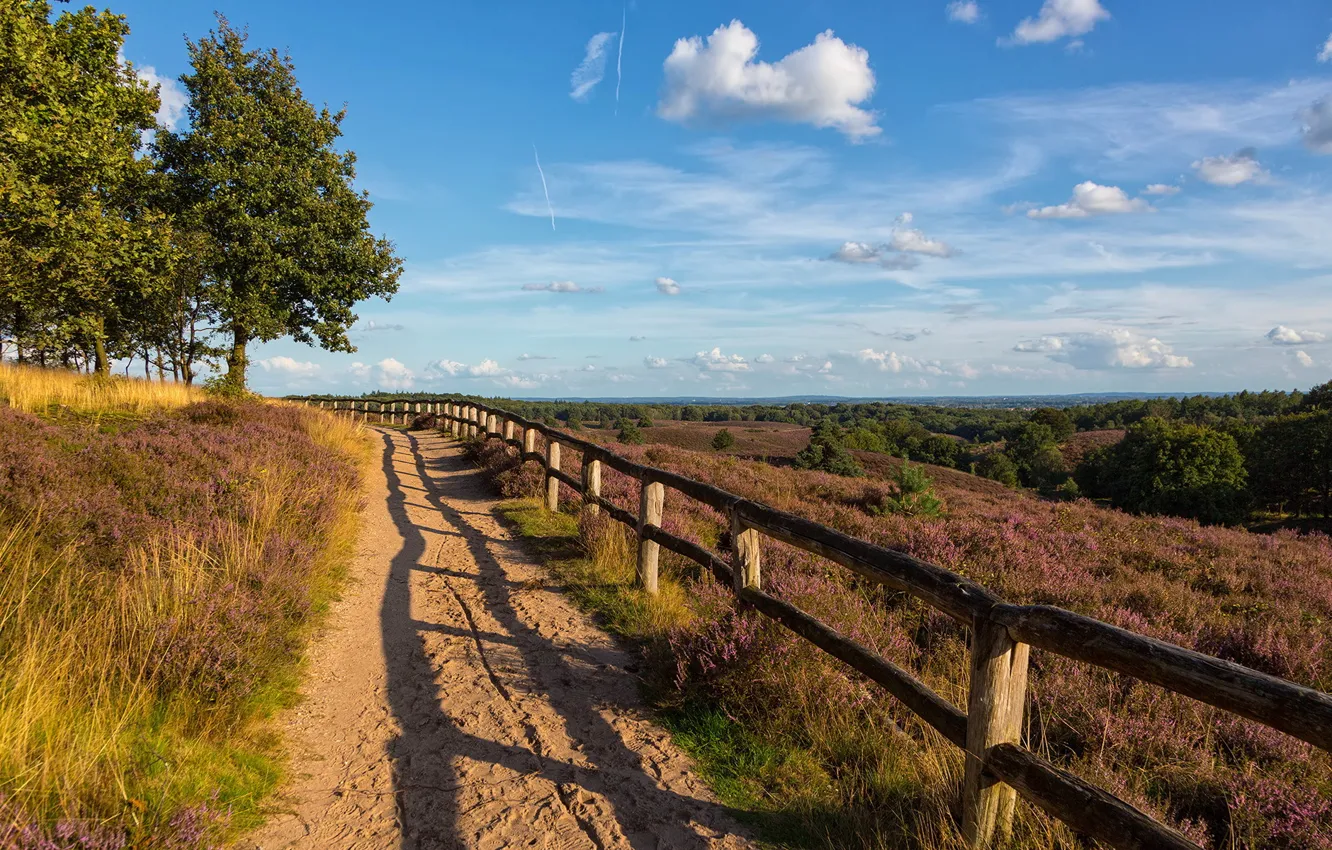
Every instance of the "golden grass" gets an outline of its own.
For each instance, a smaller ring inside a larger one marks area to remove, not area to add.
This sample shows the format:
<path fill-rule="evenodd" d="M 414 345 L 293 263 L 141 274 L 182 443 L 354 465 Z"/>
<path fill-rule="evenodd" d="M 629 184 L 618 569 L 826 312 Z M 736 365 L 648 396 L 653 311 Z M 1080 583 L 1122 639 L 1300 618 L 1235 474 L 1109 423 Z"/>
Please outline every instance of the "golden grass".
<path fill-rule="evenodd" d="M 43 517 L 36 513 L 0 528 L 0 715 L 0 834 L 6 817 L 47 825 L 63 820 L 106 825 L 129 838 L 130 846 L 148 846 L 184 810 L 201 805 L 226 810 L 231 831 L 255 826 L 262 818 L 262 802 L 283 777 L 279 743 L 266 720 L 294 700 L 300 663 L 289 647 L 306 645 L 337 589 L 354 550 L 359 527 L 360 494 L 355 487 L 338 493 L 335 515 L 317 528 L 296 528 L 290 505 L 302 499 L 301 475 L 274 470 L 247 483 L 245 517 L 212 530 L 208 547 L 186 536 L 143 540 L 121 570 L 88 570 L 79 543 L 55 550 L 42 539 Z M 301 619 L 288 642 L 274 642 L 269 657 L 257 659 L 258 683 L 239 705 L 222 705 L 188 687 L 166 694 L 147 668 L 172 649 L 177 637 L 194 627 L 201 597 L 226 607 L 262 565 L 266 539 L 302 539 L 312 545 L 315 559 L 303 576 L 315 616 Z M 86 379 L 57 373 L 50 379 L 34 370 L 5 367 L 0 379 L 11 400 L 18 394 L 26 405 L 81 404 L 83 413 L 101 413 L 98 402 L 137 412 L 192 402 L 199 394 L 177 386 L 125 381 L 123 391 L 86 386 Z M 362 426 L 315 410 L 302 417 L 305 430 L 320 447 L 365 464 L 374 456 Z"/>
<path fill-rule="evenodd" d="M 10 364 L 0 364 L 0 401 L 13 408 L 40 415 L 67 412 L 86 414 L 144 413 L 183 406 L 203 399 L 205 394 L 201 389 L 176 382 L 162 382 L 119 376 L 104 378 L 91 377 L 67 370 Z"/>

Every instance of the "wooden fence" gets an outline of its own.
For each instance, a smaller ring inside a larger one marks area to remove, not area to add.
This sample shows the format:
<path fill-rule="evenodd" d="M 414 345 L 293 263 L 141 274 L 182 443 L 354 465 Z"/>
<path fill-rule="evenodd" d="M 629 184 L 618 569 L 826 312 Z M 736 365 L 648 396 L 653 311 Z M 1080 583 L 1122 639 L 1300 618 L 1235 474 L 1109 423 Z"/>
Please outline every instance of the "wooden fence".
<path fill-rule="evenodd" d="M 413 409 L 386 411 L 391 416 L 433 412 L 455 438 L 500 439 L 519 450 L 523 461 L 541 462 L 545 470 L 545 506 L 557 511 L 560 482 L 576 490 L 590 510 L 602 510 L 637 533 L 637 579 L 655 594 L 660 546 L 697 562 L 734 590 L 737 597 L 882 686 L 948 741 L 965 751 L 962 834 L 971 846 L 982 849 L 1001 842 L 1010 834 L 1016 799 L 1019 795 L 1082 834 L 1122 850 L 1157 848 L 1201 850 L 1188 838 L 1112 795 L 1059 768 L 1021 745 L 1029 653 L 1033 647 L 1143 680 L 1274 728 L 1325 750 L 1332 750 L 1332 696 L 1246 667 L 1147 637 L 1054 606 L 1010 604 L 963 576 L 905 554 L 864 542 L 822 525 L 743 498 L 679 474 L 629 461 L 604 447 L 497 408 L 474 402 L 397 403 Z M 971 673 L 965 713 L 908 672 L 794 606 L 762 591 L 761 540 L 764 535 L 836 562 L 863 577 L 916 597 L 971 628 Z M 730 560 L 661 529 L 666 486 L 728 515 L 733 543 Z M 641 498 L 637 516 L 602 498 L 600 488 L 602 464 L 641 482 Z M 563 445 L 582 452 L 580 479 L 559 468 Z M 364 418 L 385 413 L 343 401 L 338 409 Z M 536 435 L 545 437 L 545 455 L 536 451 Z"/>

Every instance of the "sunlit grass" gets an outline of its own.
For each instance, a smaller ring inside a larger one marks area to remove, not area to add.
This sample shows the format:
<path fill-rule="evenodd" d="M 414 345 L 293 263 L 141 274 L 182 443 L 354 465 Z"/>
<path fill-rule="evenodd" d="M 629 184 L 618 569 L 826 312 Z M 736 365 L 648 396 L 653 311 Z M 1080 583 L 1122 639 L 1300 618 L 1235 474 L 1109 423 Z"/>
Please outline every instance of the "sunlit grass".
<path fill-rule="evenodd" d="M 205 398 L 201 389 L 172 381 L 163 382 L 120 376 L 97 378 L 66 370 L 0 363 L 0 400 L 10 407 L 30 413 L 44 414 L 62 412 L 81 414 L 140 414 L 156 410 L 176 408 Z"/>

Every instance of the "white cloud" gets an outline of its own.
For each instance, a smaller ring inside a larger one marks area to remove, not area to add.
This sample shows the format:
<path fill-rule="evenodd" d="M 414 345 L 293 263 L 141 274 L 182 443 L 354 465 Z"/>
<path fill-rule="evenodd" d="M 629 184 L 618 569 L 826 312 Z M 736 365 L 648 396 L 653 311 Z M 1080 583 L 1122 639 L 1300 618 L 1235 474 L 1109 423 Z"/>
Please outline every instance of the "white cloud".
<path fill-rule="evenodd" d="M 710 351 L 701 351 L 690 361 L 703 371 L 714 372 L 729 372 L 750 371 L 750 366 L 744 357 L 738 354 L 724 355 L 719 347 L 715 347 Z"/>
<path fill-rule="evenodd" d="M 159 125 L 169 130 L 177 129 L 186 110 L 188 99 L 185 91 L 177 79 L 160 76 L 152 65 L 134 66 L 134 73 L 141 80 L 153 86 L 157 86 L 160 103 L 156 116 Z M 124 65 L 123 54 L 121 60 Z"/>
<path fill-rule="evenodd" d="M 1213 185 L 1231 187 L 1266 177 L 1267 173 L 1256 158 L 1256 151 L 1252 148 L 1245 148 L 1230 156 L 1206 157 L 1193 163 L 1192 167 L 1197 171 L 1200 178 Z"/>
<path fill-rule="evenodd" d="M 866 243 L 848 241 L 831 254 L 828 259 L 852 264 L 878 262 L 883 258 L 883 249 Z"/>
<path fill-rule="evenodd" d="M 769 354 L 764 353 L 755 358 L 755 363 L 766 364 L 773 363 L 776 359 Z"/>
<path fill-rule="evenodd" d="M 1090 32 L 1099 22 L 1110 18 L 1109 12 L 1103 8 L 1098 0 L 1045 0 L 1036 18 L 1025 18 L 1017 25 L 1010 39 L 1011 43 L 1019 44 L 1048 43 L 1066 37 L 1076 37 Z"/>
<path fill-rule="evenodd" d="M 318 364 L 306 361 L 299 361 L 287 356 L 279 355 L 274 357 L 258 360 L 257 364 L 266 372 L 274 372 L 300 378 L 311 377 L 318 373 L 321 368 Z"/>
<path fill-rule="evenodd" d="M 919 261 L 909 254 L 920 254 L 942 258 L 953 256 L 953 250 L 947 243 L 927 237 L 921 230 L 905 227 L 913 222 L 913 215 L 908 212 L 900 215 L 896 220 L 888 242 L 880 244 L 851 241 L 845 242 L 825 259 L 852 264 L 863 264 L 876 263 L 888 269 L 911 269 L 919 265 Z"/>
<path fill-rule="evenodd" d="M 1075 186 L 1071 200 L 1063 204 L 1032 209 L 1027 212 L 1028 217 L 1035 219 L 1080 218 L 1108 214 L 1121 214 L 1151 210 L 1150 204 L 1140 199 L 1131 199 L 1120 187 L 1099 185 L 1091 181 L 1086 181 Z"/>
<path fill-rule="evenodd" d="M 527 353 L 522 353 L 516 358 L 518 361 L 547 360 L 554 359 L 553 357 L 540 355 L 535 355 Z"/>
<path fill-rule="evenodd" d="M 973 24 L 979 21 L 981 14 L 979 4 L 974 0 L 954 0 L 946 6 L 947 18 L 952 21 L 968 24 Z"/>
<path fill-rule="evenodd" d="M 656 290 L 661 294 L 669 296 L 675 296 L 680 294 L 681 289 L 679 283 L 668 277 L 658 277 L 655 281 Z"/>
<path fill-rule="evenodd" d="M 643 335 L 632 335 L 628 338 L 630 342 L 639 342 L 644 341 L 648 338 Z"/>
<path fill-rule="evenodd" d="M 664 64 L 665 82 L 657 113 L 664 119 L 681 122 L 712 117 L 723 119 L 771 119 L 836 129 L 855 141 L 880 134 L 873 112 L 858 107 L 872 96 L 876 80 L 869 66 L 868 51 L 837 39 L 830 29 L 818 35 L 813 43 L 795 51 L 775 63 L 757 61 L 758 37 L 737 19 L 717 29 L 705 41 L 697 36 L 678 40 Z"/>
<path fill-rule="evenodd" d="M 348 368 L 348 373 L 352 379 L 358 382 L 364 382 L 370 379 L 372 372 L 372 367 L 366 364 L 358 362 L 353 362 Z"/>
<path fill-rule="evenodd" d="M 397 360 L 390 357 L 383 360 L 376 364 L 374 372 L 376 381 L 379 387 L 387 389 L 405 389 L 411 386 L 415 380 L 415 376 L 412 370 Z"/>
<path fill-rule="evenodd" d="M 1301 331 L 1282 325 L 1278 325 L 1270 330 L 1265 336 L 1269 341 L 1276 345 L 1299 345 L 1323 342 L 1326 338 L 1324 333 L 1306 330 Z"/>
<path fill-rule="evenodd" d="M 494 382 L 500 386 L 515 389 L 534 389 L 542 385 L 542 379 L 546 376 L 522 376 L 509 374 L 498 378 Z"/>
<path fill-rule="evenodd" d="M 1171 184 L 1154 183 L 1149 185 L 1144 190 L 1142 194 L 1160 196 L 1168 196 L 1176 194 L 1181 191 L 1181 187 Z"/>
<path fill-rule="evenodd" d="M 1295 359 L 1304 367 L 1309 368 L 1314 366 L 1314 359 L 1303 350 L 1298 350 L 1294 352 Z"/>
<path fill-rule="evenodd" d="M 1153 337 L 1146 337 L 1124 328 L 1047 336 L 1020 342 L 1013 347 L 1015 351 L 1044 353 L 1051 359 L 1084 370 L 1188 368 L 1194 365 L 1188 357 L 1174 354 L 1172 347 Z"/>
<path fill-rule="evenodd" d="M 866 348 L 857 352 L 856 356 L 861 362 L 873 365 L 882 371 L 901 372 L 903 365 L 903 361 L 895 352 L 885 351 L 876 351 L 870 348 Z"/>
<path fill-rule="evenodd" d="M 1322 46 L 1316 58 L 1319 63 L 1332 61 L 1332 35 L 1329 35 L 1327 39 Z"/>
<path fill-rule="evenodd" d="M 650 356 L 646 356 L 643 361 L 645 366 L 650 369 L 663 369 L 669 367 L 669 363 L 665 358 Z"/>
<path fill-rule="evenodd" d="M 888 245 L 892 250 L 901 252 L 916 253 L 945 258 L 952 255 L 952 249 L 944 242 L 928 238 L 920 229 L 894 229 Z"/>
<path fill-rule="evenodd" d="M 613 32 L 602 32 L 594 35 L 587 42 L 584 59 L 571 75 L 571 85 L 570 98 L 585 103 L 594 87 L 603 79 L 610 41 L 617 35 Z"/>
<path fill-rule="evenodd" d="M 540 291 L 564 294 L 583 293 L 596 294 L 604 291 L 602 287 L 591 287 L 585 288 L 572 281 L 554 281 L 546 284 L 526 284 L 522 286 L 522 291 Z"/>
<path fill-rule="evenodd" d="M 1300 111 L 1299 116 L 1301 123 L 1301 135 L 1304 143 L 1309 149 L 1322 154 L 1332 154 L 1332 96 L 1319 99 Z"/>
<path fill-rule="evenodd" d="M 500 366 L 497 361 L 487 358 L 474 365 L 470 365 L 457 361 L 446 359 L 437 360 L 428 363 L 425 369 L 425 375 L 427 379 L 436 380 L 446 376 L 468 378 L 497 377 L 510 374 L 510 370 Z"/>

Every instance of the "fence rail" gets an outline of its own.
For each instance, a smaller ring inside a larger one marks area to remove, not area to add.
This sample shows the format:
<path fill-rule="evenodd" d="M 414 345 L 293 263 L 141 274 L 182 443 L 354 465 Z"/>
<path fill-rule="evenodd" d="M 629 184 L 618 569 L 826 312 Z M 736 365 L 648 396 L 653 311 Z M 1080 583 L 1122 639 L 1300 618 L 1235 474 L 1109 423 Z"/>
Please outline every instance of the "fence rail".
<path fill-rule="evenodd" d="M 657 592 L 657 552 L 663 547 L 697 563 L 733 589 L 738 598 L 880 685 L 944 738 L 965 751 L 962 835 L 976 849 L 1000 844 L 1009 835 L 1018 794 L 1080 833 L 1122 850 L 1157 848 L 1201 850 L 1194 842 L 1123 801 L 1044 760 L 1021 745 L 1029 652 L 1033 647 L 1143 680 L 1266 725 L 1326 750 L 1332 750 L 1332 696 L 1274 676 L 1135 633 L 1053 606 L 1009 604 L 973 581 L 945 569 L 666 470 L 635 463 L 601 446 L 504 410 L 475 402 L 411 402 L 371 411 L 368 402 L 332 402 L 333 409 L 366 419 L 373 414 L 392 423 L 418 413 L 435 414 L 456 438 L 496 438 L 517 449 L 523 462 L 540 462 L 545 468 L 545 507 L 557 511 L 561 482 L 581 495 L 587 510 L 600 510 L 634 530 L 638 543 L 638 580 L 650 592 Z M 761 539 L 763 535 L 827 558 L 870 580 L 916 597 L 971 628 L 971 676 L 965 713 L 911 674 L 802 610 L 761 590 Z M 731 560 L 661 529 L 665 487 L 710 506 L 729 518 L 732 535 Z M 600 496 L 602 464 L 641 482 L 640 510 L 636 516 Z M 560 470 L 562 446 L 581 452 L 580 479 Z M 546 453 L 536 452 L 536 435 L 545 437 Z"/>

